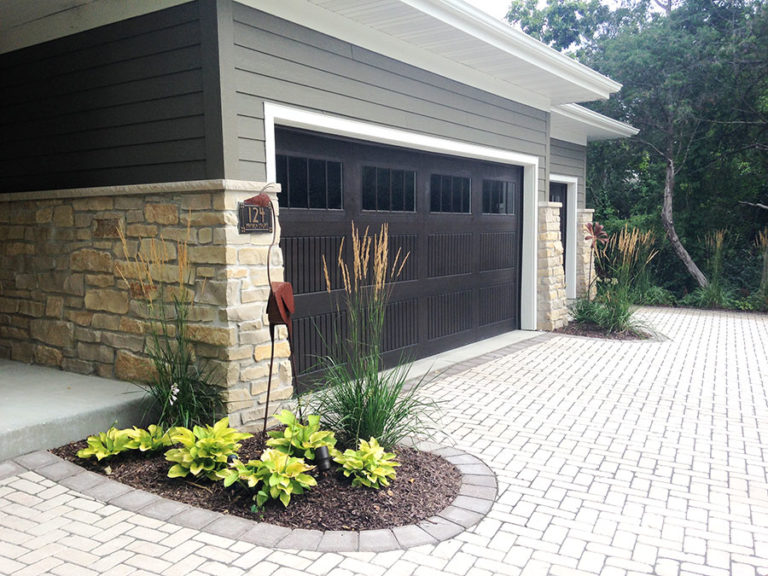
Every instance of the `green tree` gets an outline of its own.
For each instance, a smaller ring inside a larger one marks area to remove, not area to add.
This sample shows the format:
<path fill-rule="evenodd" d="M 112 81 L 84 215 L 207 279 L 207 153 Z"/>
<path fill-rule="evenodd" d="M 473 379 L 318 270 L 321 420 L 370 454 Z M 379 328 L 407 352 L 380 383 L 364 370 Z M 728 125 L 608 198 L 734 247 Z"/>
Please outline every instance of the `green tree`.
<path fill-rule="evenodd" d="M 626 0 L 618 10 L 594 10 L 592 18 L 580 16 L 591 1 L 548 2 L 542 9 L 530 1 L 519 0 L 510 7 L 509 17 L 524 29 L 556 48 L 569 48 L 574 56 L 625 85 L 617 97 L 590 107 L 640 128 L 640 134 L 630 141 L 592 144 L 589 151 L 589 190 L 601 218 L 642 221 L 649 227 L 662 226 L 668 239 L 668 247 L 700 287 L 708 282 L 685 247 L 690 245 L 697 259 L 703 255 L 697 241 L 708 230 L 734 225 L 748 241 L 766 217 L 755 205 L 767 203 L 766 118 L 768 91 L 767 24 L 765 0 L 652 0 Z M 562 16 L 562 10 L 571 10 L 572 16 Z"/>

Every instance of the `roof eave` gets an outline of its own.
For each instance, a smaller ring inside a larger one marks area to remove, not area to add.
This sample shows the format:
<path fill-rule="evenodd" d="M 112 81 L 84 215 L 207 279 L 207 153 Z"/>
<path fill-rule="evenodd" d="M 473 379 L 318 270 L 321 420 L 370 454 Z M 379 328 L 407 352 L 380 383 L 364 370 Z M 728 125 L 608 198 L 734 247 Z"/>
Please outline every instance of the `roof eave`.
<path fill-rule="evenodd" d="M 613 119 L 576 104 L 566 104 L 553 107 L 551 111 L 551 137 L 557 139 L 585 145 L 589 142 L 632 137 L 639 133 L 638 129 L 628 124 Z"/>

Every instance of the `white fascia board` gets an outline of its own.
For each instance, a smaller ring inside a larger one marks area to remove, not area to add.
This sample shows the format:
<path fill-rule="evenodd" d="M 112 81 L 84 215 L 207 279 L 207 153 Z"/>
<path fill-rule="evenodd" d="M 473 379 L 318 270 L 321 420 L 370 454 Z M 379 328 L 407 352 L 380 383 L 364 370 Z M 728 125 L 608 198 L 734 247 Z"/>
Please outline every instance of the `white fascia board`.
<path fill-rule="evenodd" d="M 605 99 L 621 89 L 621 84 L 601 74 L 522 32 L 493 18 L 489 15 L 461 0 L 399 0 L 501 50 L 526 61 L 569 82 L 577 85 L 593 93 L 595 99 Z"/>
<path fill-rule="evenodd" d="M 91 0 L 77 5 L 71 4 L 60 10 L 4 30 L 0 34 L 0 54 L 43 43 L 51 40 L 81 32 L 189 2 L 191 0 L 153 0 L 149 1 L 121 0 Z"/>
<path fill-rule="evenodd" d="M 551 138 L 562 140 L 578 144 L 585 145 L 590 141 L 632 137 L 640 131 L 636 128 L 623 122 L 615 120 L 576 104 L 566 104 L 551 108 Z"/>
<path fill-rule="evenodd" d="M 438 153 L 523 166 L 523 234 L 522 243 L 520 320 L 522 330 L 537 330 L 537 291 L 538 185 L 539 157 L 423 134 L 276 103 L 264 102 L 266 181 L 276 182 L 275 126 L 289 126 L 380 143 Z"/>
<path fill-rule="evenodd" d="M 436 74 L 462 83 L 547 112 L 551 106 L 551 100 L 543 95 L 514 84 L 496 79 L 482 72 L 423 49 L 389 35 L 359 24 L 308 2 L 292 0 L 237 0 L 239 3 L 350 43 Z"/>

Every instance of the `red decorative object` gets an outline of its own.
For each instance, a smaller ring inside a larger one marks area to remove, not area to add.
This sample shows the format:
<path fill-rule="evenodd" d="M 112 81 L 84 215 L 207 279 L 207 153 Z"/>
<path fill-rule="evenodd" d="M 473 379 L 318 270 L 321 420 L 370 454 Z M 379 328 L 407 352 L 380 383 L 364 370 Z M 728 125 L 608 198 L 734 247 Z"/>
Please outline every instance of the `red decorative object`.
<path fill-rule="evenodd" d="M 265 206 L 271 206 L 271 201 L 269 197 L 266 193 L 261 193 L 256 196 L 247 199 L 242 203 L 246 205 Z"/>

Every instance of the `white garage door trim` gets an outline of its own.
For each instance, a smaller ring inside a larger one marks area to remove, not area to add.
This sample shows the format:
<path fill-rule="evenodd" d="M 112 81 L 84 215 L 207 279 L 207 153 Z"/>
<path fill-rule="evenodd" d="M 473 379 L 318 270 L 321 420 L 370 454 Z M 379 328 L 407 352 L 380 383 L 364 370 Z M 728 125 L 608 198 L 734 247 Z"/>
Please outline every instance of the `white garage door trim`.
<path fill-rule="evenodd" d="M 520 321 L 521 329 L 536 330 L 537 239 L 538 157 L 408 131 L 269 102 L 264 102 L 266 170 L 267 182 L 276 182 L 275 137 L 275 125 L 302 128 L 319 132 L 344 136 L 380 143 L 438 153 L 522 166 L 524 170 L 523 185 L 523 226 L 521 276 L 521 300 Z"/>
<path fill-rule="evenodd" d="M 577 200 L 578 178 L 569 176 L 550 174 L 550 182 L 558 183 L 567 185 L 566 198 L 567 196 L 566 237 L 565 270 L 566 292 L 567 299 L 576 299 L 576 268 L 577 264 L 576 257 L 577 235 Z"/>

